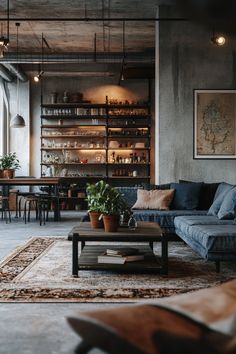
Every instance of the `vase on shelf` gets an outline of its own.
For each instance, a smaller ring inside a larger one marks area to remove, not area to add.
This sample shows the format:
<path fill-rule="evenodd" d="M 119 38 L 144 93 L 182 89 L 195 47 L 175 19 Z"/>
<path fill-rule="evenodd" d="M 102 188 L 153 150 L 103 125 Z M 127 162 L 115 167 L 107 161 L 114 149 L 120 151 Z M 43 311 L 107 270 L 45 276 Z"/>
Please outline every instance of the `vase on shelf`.
<path fill-rule="evenodd" d="M 133 214 L 132 214 L 128 222 L 128 228 L 131 230 L 136 230 L 137 226 L 137 221 L 134 216 Z"/>
<path fill-rule="evenodd" d="M 58 93 L 57 92 L 54 92 L 50 93 L 50 103 L 53 104 L 57 103 L 57 99 Z"/>

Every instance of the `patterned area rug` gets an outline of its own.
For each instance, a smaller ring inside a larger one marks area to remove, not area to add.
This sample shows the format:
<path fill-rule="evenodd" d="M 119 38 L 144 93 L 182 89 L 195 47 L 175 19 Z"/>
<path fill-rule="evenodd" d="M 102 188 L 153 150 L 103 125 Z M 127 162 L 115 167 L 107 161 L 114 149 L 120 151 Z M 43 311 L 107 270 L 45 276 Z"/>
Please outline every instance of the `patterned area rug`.
<path fill-rule="evenodd" d="M 52 237 L 34 237 L 28 241 L 26 245 L 17 249 L 0 263 L 0 302 L 60 302 L 64 301 L 73 302 L 121 302 L 150 301 L 154 299 L 192 291 L 216 285 L 236 277 L 236 263 L 222 263 L 222 273 L 216 274 L 214 263 L 206 262 L 193 253 L 191 249 L 182 242 L 169 242 L 169 276 L 141 274 L 122 274 L 106 271 L 80 271 L 78 279 L 71 276 L 72 260 L 72 244 L 64 238 Z M 157 255 L 160 251 L 160 244 L 156 244 L 155 249 Z"/>

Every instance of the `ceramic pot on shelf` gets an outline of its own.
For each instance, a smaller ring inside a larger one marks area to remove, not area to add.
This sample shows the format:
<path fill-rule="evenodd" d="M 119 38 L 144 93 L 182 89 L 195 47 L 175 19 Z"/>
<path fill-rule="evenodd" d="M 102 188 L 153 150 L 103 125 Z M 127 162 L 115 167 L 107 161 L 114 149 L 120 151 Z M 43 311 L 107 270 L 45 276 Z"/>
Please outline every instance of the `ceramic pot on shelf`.
<path fill-rule="evenodd" d="M 13 179 L 15 175 L 15 170 L 13 169 L 5 169 L 4 171 L 3 169 L 3 173 L 2 177 L 5 178 L 9 179 Z"/>

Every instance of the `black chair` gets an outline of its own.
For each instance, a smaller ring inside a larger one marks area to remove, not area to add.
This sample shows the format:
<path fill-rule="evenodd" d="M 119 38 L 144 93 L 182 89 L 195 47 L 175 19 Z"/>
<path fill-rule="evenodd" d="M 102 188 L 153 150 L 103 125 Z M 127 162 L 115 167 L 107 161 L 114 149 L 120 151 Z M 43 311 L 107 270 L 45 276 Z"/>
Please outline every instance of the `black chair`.
<path fill-rule="evenodd" d="M 11 222 L 11 213 L 9 203 L 9 197 L 5 196 L 2 196 L 1 194 L 0 198 L 1 214 L 2 221 L 3 220 L 7 221 L 5 222 L 7 223 Z"/>

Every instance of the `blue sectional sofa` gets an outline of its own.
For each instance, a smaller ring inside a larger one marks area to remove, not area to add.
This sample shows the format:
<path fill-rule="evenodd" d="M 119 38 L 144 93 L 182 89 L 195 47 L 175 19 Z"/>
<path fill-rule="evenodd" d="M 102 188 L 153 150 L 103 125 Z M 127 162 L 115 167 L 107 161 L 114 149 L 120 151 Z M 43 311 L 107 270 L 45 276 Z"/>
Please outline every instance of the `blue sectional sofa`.
<path fill-rule="evenodd" d="M 235 221 L 236 203 L 236 186 L 225 183 L 209 184 L 202 183 L 198 206 L 196 209 L 177 209 L 173 207 L 176 203 L 172 203 L 172 207 L 167 211 L 157 210 L 133 210 L 135 217 L 138 221 L 153 221 L 159 223 L 167 236 L 171 237 L 175 234 L 188 244 L 194 251 L 207 260 L 215 261 L 219 272 L 220 267 L 220 261 L 229 261 L 236 260 L 236 225 Z M 131 208 L 137 198 L 137 187 L 120 187 L 119 189 Z M 156 189 L 168 189 L 172 187 L 170 183 L 165 185 L 155 186 Z M 182 182 L 182 188 L 186 188 L 187 182 Z M 226 194 L 229 200 L 223 205 L 226 199 Z M 229 208 L 233 209 L 229 212 Z"/>
<path fill-rule="evenodd" d="M 199 204 L 199 208 L 195 209 L 176 209 L 176 207 L 171 206 L 170 210 L 152 210 L 146 209 L 138 210 L 132 209 L 135 217 L 137 221 L 146 221 L 155 222 L 159 223 L 165 234 L 168 234 L 170 238 L 170 236 L 176 236 L 174 221 L 177 216 L 203 216 L 207 214 L 209 204 L 211 205 L 218 184 L 214 184 L 213 192 L 211 192 L 210 201 L 201 201 L 201 194 L 200 197 Z M 172 184 L 164 184 L 162 185 L 146 185 L 143 187 L 117 187 L 127 202 L 130 208 L 134 205 L 137 199 L 137 190 L 140 188 L 149 189 L 170 189 Z M 205 198 L 205 190 L 203 190 L 202 196 Z M 186 185 L 184 182 L 182 185 Z"/>
<path fill-rule="evenodd" d="M 180 237 L 196 252 L 205 259 L 213 261 L 223 261 L 236 260 L 236 224 L 234 224 L 234 220 L 219 220 L 217 216 L 205 215 L 207 216 L 182 216 L 176 217 L 174 221 L 176 234 Z"/>

